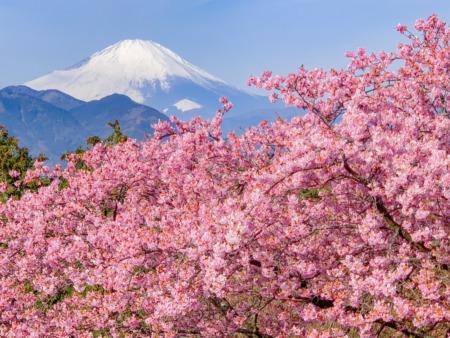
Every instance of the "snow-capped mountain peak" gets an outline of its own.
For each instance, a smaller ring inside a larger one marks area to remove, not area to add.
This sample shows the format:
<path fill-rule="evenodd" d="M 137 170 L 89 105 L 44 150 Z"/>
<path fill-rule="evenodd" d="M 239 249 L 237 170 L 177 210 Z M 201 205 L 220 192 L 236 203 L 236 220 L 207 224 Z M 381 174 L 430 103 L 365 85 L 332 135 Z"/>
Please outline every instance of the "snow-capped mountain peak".
<path fill-rule="evenodd" d="M 203 106 L 191 100 L 187 99 L 184 99 L 179 101 L 172 106 L 174 106 L 179 110 L 183 112 L 190 111 L 188 110 L 198 109 L 202 107 Z"/>
<path fill-rule="evenodd" d="M 180 77 L 191 80 L 198 84 L 204 84 L 208 80 L 221 82 L 221 80 L 213 76 L 185 60 L 167 48 L 155 42 L 135 39 L 133 40 L 123 40 L 92 55 L 91 62 L 93 67 L 102 66 L 105 62 L 112 66 L 120 66 L 120 69 L 130 78 L 136 79 L 140 78 L 151 79 L 165 80 L 170 77 Z"/>
<path fill-rule="evenodd" d="M 270 105 L 267 98 L 250 94 L 227 83 L 187 61 L 183 58 L 160 44 L 152 41 L 140 40 L 122 40 L 121 41 L 95 53 L 72 66 L 63 70 L 58 70 L 24 84 L 36 90 L 56 89 L 84 101 L 100 100 L 104 97 L 114 94 L 126 95 L 135 101 L 154 108 L 169 115 L 174 115 L 183 120 L 188 120 L 196 116 L 207 118 L 212 118 L 221 107 L 219 100 L 221 96 L 226 96 L 233 103 L 234 109 L 226 115 L 236 115 Z"/>
<path fill-rule="evenodd" d="M 167 92 L 174 81 L 185 80 L 207 88 L 225 84 L 222 80 L 195 66 L 167 48 L 155 42 L 135 39 L 136 40 L 124 40 L 93 54 L 81 62 L 64 70 L 58 70 L 26 83 L 29 87 L 39 90 L 52 88 L 60 90 L 80 99 L 88 101 L 101 98 L 114 93 L 124 94 L 141 103 L 145 102 L 147 98 L 152 96 L 149 90 L 142 90 L 147 87 L 158 87 Z"/>

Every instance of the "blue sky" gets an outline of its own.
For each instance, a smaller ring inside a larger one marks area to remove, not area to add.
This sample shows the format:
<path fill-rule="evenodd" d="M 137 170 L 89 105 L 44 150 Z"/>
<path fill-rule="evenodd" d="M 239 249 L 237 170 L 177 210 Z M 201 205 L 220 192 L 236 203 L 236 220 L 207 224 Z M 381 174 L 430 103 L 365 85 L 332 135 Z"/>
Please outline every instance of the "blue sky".
<path fill-rule="evenodd" d="M 123 39 L 134 38 L 156 41 L 177 53 L 192 63 L 236 86 L 245 88 L 248 77 L 269 69 L 281 74 L 295 72 L 301 63 L 309 67 L 340 68 L 348 65 L 344 55 L 346 51 L 364 47 L 369 51 L 392 50 L 404 39 L 394 30 L 397 23 L 403 23 L 412 26 L 417 18 L 425 18 L 435 12 L 443 20 L 450 22 L 450 6 L 448 0 L 234 0 L 76 0 L 72 1 L 54 0 L 0 0 L 0 88 L 14 84 L 20 84 L 57 69 L 63 69 L 96 52 Z"/>

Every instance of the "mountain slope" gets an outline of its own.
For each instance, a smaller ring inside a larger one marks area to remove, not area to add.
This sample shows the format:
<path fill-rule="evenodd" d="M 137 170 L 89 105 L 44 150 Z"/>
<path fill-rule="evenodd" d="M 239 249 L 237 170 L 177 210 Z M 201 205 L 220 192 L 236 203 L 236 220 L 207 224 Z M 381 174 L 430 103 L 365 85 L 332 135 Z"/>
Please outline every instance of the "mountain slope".
<path fill-rule="evenodd" d="M 105 97 L 100 100 L 93 100 L 69 111 L 87 133 L 104 138 L 111 133 L 111 128 L 106 124 L 117 119 L 120 123 L 122 132 L 129 137 L 137 139 L 142 139 L 146 134 L 151 132 L 150 126 L 160 120 L 168 120 L 167 116 L 152 108 L 135 102 L 125 95 L 118 94 L 115 94 Z"/>
<path fill-rule="evenodd" d="M 76 148 L 80 143 L 80 137 L 84 136 L 79 124 L 70 113 L 63 109 L 43 100 L 38 97 L 40 93 L 19 85 L 18 87 L 6 87 L 0 91 L 0 124 L 6 126 L 10 134 L 18 138 L 21 145 L 29 148 L 31 154 L 35 156 L 42 152 L 48 156 L 54 162 L 57 158 L 59 154 L 67 150 Z"/>
<path fill-rule="evenodd" d="M 61 154 L 85 144 L 87 137 L 94 135 L 104 138 L 113 131 L 106 124 L 115 120 L 119 120 L 123 131 L 127 136 L 138 139 L 142 139 L 153 132 L 151 125 L 159 120 L 168 120 L 167 116 L 152 108 L 137 103 L 122 95 L 113 95 L 98 101 L 86 102 L 78 100 L 66 94 L 55 90 L 37 91 L 25 86 L 11 86 L 0 90 L 0 125 L 5 125 L 11 135 L 17 137 L 20 141 L 20 145 L 29 148 L 31 154 L 35 156 L 42 152 L 49 158 L 51 164 L 58 162 Z"/>

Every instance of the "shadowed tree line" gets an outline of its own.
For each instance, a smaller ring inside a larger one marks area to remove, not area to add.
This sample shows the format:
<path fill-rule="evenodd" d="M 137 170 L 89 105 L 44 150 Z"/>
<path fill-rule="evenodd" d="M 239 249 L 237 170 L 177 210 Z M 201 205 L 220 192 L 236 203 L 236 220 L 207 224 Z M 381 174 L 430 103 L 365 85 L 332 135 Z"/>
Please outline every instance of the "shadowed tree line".
<path fill-rule="evenodd" d="M 33 169 L 36 161 L 43 162 L 48 158 L 42 153 L 35 157 L 30 155 L 28 148 L 19 146 L 19 139 L 10 135 L 6 127 L 0 124 L 0 201 L 4 202 L 10 198 L 19 199 L 25 191 L 29 190 L 36 191 L 40 186 L 47 185 L 50 181 L 49 177 L 41 177 L 37 180 L 32 180 L 24 185 L 23 180 L 28 170 Z M 73 151 L 68 151 L 60 156 L 62 161 L 66 160 L 68 156 L 73 155 L 81 157 L 89 148 L 99 143 L 103 143 L 107 145 L 115 145 L 127 140 L 127 136 L 122 133 L 118 119 L 107 124 L 113 129 L 110 135 L 103 140 L 97 136 L 91 136 L 86 140 L 87 148 L 80 146 Z M 80 158 L 77 162 L 77 168 L 81 169 L 86 166 Z"/>

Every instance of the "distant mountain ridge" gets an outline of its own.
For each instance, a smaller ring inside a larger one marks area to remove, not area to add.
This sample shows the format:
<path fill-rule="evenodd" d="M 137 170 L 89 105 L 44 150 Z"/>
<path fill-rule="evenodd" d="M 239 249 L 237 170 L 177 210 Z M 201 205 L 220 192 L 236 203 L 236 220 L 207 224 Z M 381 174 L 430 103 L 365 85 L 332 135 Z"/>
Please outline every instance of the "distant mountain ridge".
<path fill-rule="evenodd" d="M 55 89 L 38 91 L 22 85 L 17 86 L 9 86 L 2 89 L 2 93 L 5 93 L 11 95 L 19 95 L 21 94 L 31 96 L 40 99 L 57 107 L 65 110 L 69 110 L 85 103 L 84 101 L 75 98 L 58 90 Z"/>
<path fill-rule="evenodd" d="M 153 130 L 151 125 L 159 120 L 168 120 L 167 116 L 153 108 L 134 102 L 127 96 L 116 94 L 105 97 L 100 100 L 86 102 L 75 98 L 58 90 L 49 90 L 39 91 L 23 86 L 9 86 L 0 90 L 0 125 L 5 125 L 10 134 L 20 139 L 20 145 L 29 148 L 31 154 L 35 156 L 42 152 L 49 158 L 51 164 L 58 162 L 60 155 L 69 150 L 75 150 L 79 145 L 84 145 L 87 138 L 94 135 L 104 138 L 111 133 L 112 129 L 106 125 L 109 121 L 119 120 L 122 130 L 127 136 L 138 139 L 143 139 L 146 134 L 152 134 Z"/>

